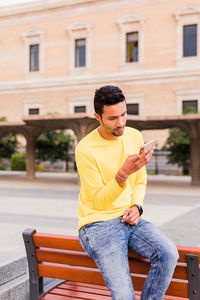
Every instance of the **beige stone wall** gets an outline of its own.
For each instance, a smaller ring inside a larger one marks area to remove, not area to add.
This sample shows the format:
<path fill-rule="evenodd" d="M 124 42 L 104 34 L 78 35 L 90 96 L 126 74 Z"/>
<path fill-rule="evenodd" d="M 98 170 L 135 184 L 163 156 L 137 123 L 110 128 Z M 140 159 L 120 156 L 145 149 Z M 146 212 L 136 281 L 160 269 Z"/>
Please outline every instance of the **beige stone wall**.
<path fill-rule="evenodd" d="M 0 42 L 1 46 L 0 65 L 0 116 L 6 116 L 9 121 L 21 121 L 26 114 L 27 108 L 35 103 L 40 106 L 40 110 L 43 115 L 50 113 L 68 114 L 72 112 L 73 103 L 87 105 L 88 113 L 93 113 L 92 97 L 96 88 L 106 84 L 118 84 L 127 96 L 128 101 L 139 102 L 141 117 L 179 115 L 182 99 L 200 99 L 200 38 L 198 38 L 198 57 L 186 58 L 181 57 L 182 38 L 181 31 L 184 24 L 197 23 L 200 33 L 200 0 L 165 0 L 148 0 L 134 1 L 130 0 L 84 1 L 69 1 L 52 1 L 51 6 L 42 2 L 6 8 L 0 12 Z M 139 29 L 139 62 L 126 64 L 124 58 L 125 41 L 123 33 Z M 41 72 L 28 74 L 26 69 L 27 53 L 26 44 L 31 39 L 40 42 L 41 58 Z M 73 68 L 74 62 L 73 50 L 74 38 L 87 37 L 87 68 Z M 165 140 L 167 130 L 156 133 L 159 144 Z M 144 131 L 145 141 L 155 136 L 155 132 Z"/>

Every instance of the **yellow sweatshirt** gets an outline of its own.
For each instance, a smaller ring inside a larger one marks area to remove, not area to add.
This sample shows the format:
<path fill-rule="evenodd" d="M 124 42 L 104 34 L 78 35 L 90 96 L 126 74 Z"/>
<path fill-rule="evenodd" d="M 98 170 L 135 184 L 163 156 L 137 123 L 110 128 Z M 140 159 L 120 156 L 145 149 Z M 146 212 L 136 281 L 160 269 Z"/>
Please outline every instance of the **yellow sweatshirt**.
<path fill-rule="evenodd" d="M 132 154 L 139 154 L 141 146 L 143 145 L 143 139 L 141 133 L 135 129 L 126 126 L 123 135 L 114 140 L 106 140 L 100 136 L 97 129 L 94 130 L 81 140 L 77 146 L 75 151 L 77 168 L 80 176 L 81 186 L 79 198 L 78 216 L 79 218 L 79 229 L 85 225 L 93 222 L 110 220 L 123 215 L 126 209 L 136 204 L 142 205 L 145 193 L 147 176 L 145 167 L 130 175 L 127 180 L 125 185 L 122 187 L 116 182 L 115 178 L 116 174 L 128 156 Z"/>

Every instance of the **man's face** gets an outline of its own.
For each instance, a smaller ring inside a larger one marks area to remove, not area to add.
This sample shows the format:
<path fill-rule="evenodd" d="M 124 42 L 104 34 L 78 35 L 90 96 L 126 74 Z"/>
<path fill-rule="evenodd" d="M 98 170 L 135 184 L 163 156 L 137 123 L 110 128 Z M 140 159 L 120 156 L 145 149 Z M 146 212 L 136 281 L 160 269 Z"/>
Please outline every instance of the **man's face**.
<path fill-rule="evenodd" d="M 104 138 L 109 139 L 115 139 L 123 134 L 127 118 L 127 114 L 126 103 L 125 101 L 112 105 L 104 105 L 103 110 L 102 116 L 101 117 L 97 114 L 95 114 L 95 116 L 100 123 L 100 133 Z"/>

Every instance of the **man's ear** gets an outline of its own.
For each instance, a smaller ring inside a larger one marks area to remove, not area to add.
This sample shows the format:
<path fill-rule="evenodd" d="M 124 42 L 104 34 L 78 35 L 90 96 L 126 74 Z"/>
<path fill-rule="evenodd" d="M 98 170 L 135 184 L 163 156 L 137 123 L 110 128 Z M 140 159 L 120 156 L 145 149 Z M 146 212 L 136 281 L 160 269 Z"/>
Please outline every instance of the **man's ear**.
<path fill-rule="evenodd" d="M 95 113 L 94 114 L 94 115 L 98 122 L 100 122 L 101 118 L 99 114 Z"/>

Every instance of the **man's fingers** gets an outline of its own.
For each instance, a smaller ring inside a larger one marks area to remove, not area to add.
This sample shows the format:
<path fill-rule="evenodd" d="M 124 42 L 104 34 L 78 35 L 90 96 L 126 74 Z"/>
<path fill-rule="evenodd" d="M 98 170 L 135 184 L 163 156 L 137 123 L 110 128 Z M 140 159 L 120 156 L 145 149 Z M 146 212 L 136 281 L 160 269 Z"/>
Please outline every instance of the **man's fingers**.
<path fill-rule="evenodd" d="M 137 226 L 136 225 L 138 224 L 139 220 L 139 218 L 135 218 L 137 219 L 132 219 L 128 221 L 129 224 Z"/>
<path fill-rule="evenodd" d="M 122 222 L 126 222 L 129 218 L 130 210 L 129 208 L 128 210 L 126 210 L 123 216 Z"/>
<path fill-rule="evenodd" d="M 137 220 L 139 216 L 138 209 L 139 208 L 133 207 L 125 211 L 124 215 L 123 216 L 122 222 L 125 222 L 130 223 L 130 224 L 135 222 L 135 220 Z"/>

